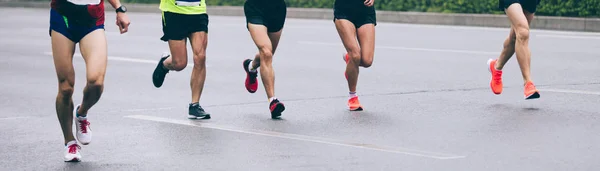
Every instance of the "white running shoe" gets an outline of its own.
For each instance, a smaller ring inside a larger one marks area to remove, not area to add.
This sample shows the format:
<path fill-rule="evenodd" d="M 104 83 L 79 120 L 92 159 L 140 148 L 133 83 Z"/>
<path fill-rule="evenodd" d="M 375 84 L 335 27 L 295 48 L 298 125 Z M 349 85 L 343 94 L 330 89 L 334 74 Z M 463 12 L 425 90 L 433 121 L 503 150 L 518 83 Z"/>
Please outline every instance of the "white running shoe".
<path fill-rule="evenodd" d="M 84 145 L 89 145 L 87 144 L 91 143 L 92 137 L 92 131 L 90 125 L 90 123 L 87 118 L 79 117 L 75 117 L 76 129 L 76 137 L 79 142 Z M 79 104 L 75 109 L 74 113 L 78 113 L 77 112 L 80 106 Z"/>
<path fill-rule="evenodd" d="M 76 141 L 71 141 L 66 145 L 64 154 L 65 156 L 64 161 L 67 162 L 80 162 L 81 160 L 81 156 L 80 152 L 79 152 L 81 148 L 77 143 Z"/>

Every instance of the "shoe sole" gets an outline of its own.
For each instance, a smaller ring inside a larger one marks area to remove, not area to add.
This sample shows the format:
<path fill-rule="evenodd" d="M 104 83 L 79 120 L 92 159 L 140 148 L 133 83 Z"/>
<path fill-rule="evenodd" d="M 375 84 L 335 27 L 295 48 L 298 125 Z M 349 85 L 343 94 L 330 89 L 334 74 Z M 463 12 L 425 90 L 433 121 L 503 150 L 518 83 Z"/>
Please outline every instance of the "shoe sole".
<path fill-rule="evenodd" d="M 352 111 L 363 111 L 363 108 L 361 107 L 359 107 L 355 109 L 350 108 L 349 110 Z"/>
<path fill-rule="evenodd" d="M 490 68 L 490 65 L 493 60 L 494 59 L 489 59 L 487 63 L 487 69 L 491 75 L 490 78 L 490 88 L 491 88 L 493 93 L 496 95 L 499 95 L 503 92 L 498 93 L 494 92 L 492 87 L 493 75 L 493 74 Z"/>
<path fill-rule="evenodd" d="M 251 62 L 251 60 L 250 59 L 246 59 L 245 61 L 244 59 L 243 66 L 243 67 L 247 75 L 247 78 L 249 78 L 249 74 L 250 74 L 248 66 L 248 62 L 247 61 Z M 246 86 L 245 86 L 247 91 L 250 93 L 254 93 L 258 90 L 252 90 L 250 89 Z M 257 81 L 259 80 L 254 80 Z"/>
<path fill-rule="evenodd" d="M 280 104 L 277 104 L 275 108 L 271 113 L 271 118 L 274 119 L 280 119 L 281 115 L 281 113 L 285 110 L 285 106 L 283 104 L 279 103 Z"/>
<path fill-rule="evenodd" d="M 210 119 L 211 119 L 211 117 L 209 113 L 208 115 L 206 115 L 203 117 L 199 117 L 192 115 L 188 115 L 188 119 L 195 120 Z"/>
<path fill-rule="evenodd" d="M 70 160 L 65 160 L 65 162 L 79 162 L 82 160 L 79 158 L 74 158 Z"/>
<path fill-rule="evenodd" d="M 540 98 L 540 96 L 539 92 L 536 92 L 530 95 L 525 97 L 525 100 L 529 100 L 536 99 Z"/>

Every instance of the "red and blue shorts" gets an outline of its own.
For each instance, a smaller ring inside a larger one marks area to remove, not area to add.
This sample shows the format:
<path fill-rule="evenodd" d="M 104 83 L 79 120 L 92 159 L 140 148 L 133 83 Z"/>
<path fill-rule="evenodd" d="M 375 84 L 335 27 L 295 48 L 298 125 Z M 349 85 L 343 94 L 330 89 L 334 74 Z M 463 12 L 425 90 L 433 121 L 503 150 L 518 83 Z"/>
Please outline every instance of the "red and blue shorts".
<path fill-rule="evenodd" d="M 50 34 L 52 30 L 53 30 L 63 35 L 72 41 L 77 43 L 87 35 L 93 31 L 100 29 L 104 29 L 104 5 L 103 1 L 96 5 L 76 5 L 66 1 L 62 0 L 56 0 L 60 2 L 53 1 L 51 5 L 52 7 L 50 10 Z"/>

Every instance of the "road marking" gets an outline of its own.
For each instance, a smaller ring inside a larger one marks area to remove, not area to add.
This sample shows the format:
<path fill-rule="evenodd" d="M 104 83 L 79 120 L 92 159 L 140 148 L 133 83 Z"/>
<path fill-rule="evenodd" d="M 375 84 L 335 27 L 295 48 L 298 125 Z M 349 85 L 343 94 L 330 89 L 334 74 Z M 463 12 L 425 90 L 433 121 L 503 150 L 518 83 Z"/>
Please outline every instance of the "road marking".
<path fill-rule="evenodd" d="M 123 57 L 112 56 L 108 56 L 108 60 L 113 61 L 118 61 L 127 62 L 138 63 L 157 64 L 158 62 L 158 60 L 151 60 L 135 58 Z M 81 57 L 83 56 L 79 53 L 75 53 L 74 56 L 75 57 Z M 192 63 L 188 63 L 187 67 L 193 67 L 194 64 Z M 44 54 L 52 56 L 52 52 L 45 52 Z M 209 65 L 206 66 L 209 67 Z"/>
<path fill-rule="evenodd" d="M 593 39 L 600 40 L 600 37 L 596 36 L 578 36 L 562 35 L 554 35 L 543 34 L 535 36 L 538 37 L 543 37 L 554 38 L 558 38 L 575 39 Z"/>
<path fill-rule="evenodd" d="M 220 130 L 225 131 L 241 133 L 255 135 L 279 138 L 302 141 L 325 144 L 356 148 L 372 150 L 384 152 L 408 155 L 443 160 L 464 158 L 467 156 L 462 156 L 438 153 L 410 149 L 402 148 L 388 147 L 371 144 L 356 143 L 350 142 L 346 142 L 339 140 L 328 139 L 303 135 L 286 133 L 269 131 L 237 128 L 221 126 L 209 123 L 202 123 L 186 120 L 179 120 L 143 115 L 130 115 L 124 117 L 135 119 L 159 122 L 175 124 L 196 127 Z"/>
<path fill-rule="evenodd" d="M 0 120 L 7 120 L 22 119 L 27 119 L 31 117 L 25 116 L 23 117 L 10 117 L 0 118 Z"/>
<path fill-rule="evenodd" d="M 440 49 L 420 48 L 403 47 L 399 46 L 384 46 L 376 45 L 376 48 L 384 49 L 403 50 L 423 51 L 432 52 L 443 52 L 456 53 L 477 54 L 492 55 L 499 54 L 499 52 L 476 51 L 462 50 L 444 49 Z M 299 44 L 315 45 L 336 46 L 343 47 L 342 43 L 328 43 L 324 42 L 304 41 L 298 41 Z"/>
<path fill-rule="evenodd" d="M 585 91 L 575 90 L 556 89 L 539 89 L 539 91 L 555 92 L 560 93 L 568 93 L 577 94 L 594 95 L 600 95 L 600 92 Z"/>

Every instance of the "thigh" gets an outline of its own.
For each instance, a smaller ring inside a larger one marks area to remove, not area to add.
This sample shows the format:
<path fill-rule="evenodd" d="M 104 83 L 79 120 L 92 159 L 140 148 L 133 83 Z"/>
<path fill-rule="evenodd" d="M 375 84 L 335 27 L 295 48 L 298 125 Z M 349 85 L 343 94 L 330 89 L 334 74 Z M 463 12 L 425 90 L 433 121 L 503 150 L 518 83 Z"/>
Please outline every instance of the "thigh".
<path fill-rule="evenodd" d="M 53 30 L 51 30 L 52 53 L 55 67 L 58 80 L 60 84 L 67 82 L 70 86 L 74 85 L 75 74 L 72 62 L 74 52 L 75 48 L 75 43 L 63 35 Z"/>
<path fill-rule="evenodd" d="M 366 24 L 357 29 L 358 40 L 360 45 L 361 53 L 362 60 L 368 61 L 372 61 L 374 56 L 375 42 L 375 24 L 369 23 L 371 24 Z"/>
<path fill-rule="evenodd" d="M 86 63 L 86 71 L 88 80 L 94 80 L 102 82 L 105 74 L 107 63 L 107 42 L 104 29 L 96 29 L 85 36 L 81 39 L 80 44 L 80 50 L 84 59 Z"/>
<path fill-rule="evenodd" d="M 271 42 L 272 48 L 272 53 L 274 54 L 277 48 L 282 34 L 282 30 L 279 30 L 281 31 L 270 33 L 268 33 L 268 36 Z"/>
<path fill-rule="evenodd" d="M 202 31 L 200 32 L 195 32 L 190 35 L 190 41 L 194 56 L 194 61 L 197 62 L 198 62 L 196 58 L 197 57 L 204 57 L 206 53 L 207 42 L 208 36 L 207 32 Z"/>
<path fill-rule="evenodd" d="M 348 20 L 346 19 L 336 19 L 335 21 L 335 25 L 338 33 L 347 52 L 359 52 L 360 50 L 359 44 L 358 44 L 356 36 L 356 28 L 354 24 Z"/>
<path fill-rule="evenodd" d="M 185 39 L 181 40 L 168 40 L 168 43 L 171 55 L 172 60 L 176 62 L 174 63 L 181 64 L 187 64 L 187 40 Z"/>
<path fill-rule="evenodd" d="M 510 4 L 506 10 L 505 9 L 506 14 L 510 21 L 513 27 L 513 29 L 516 29 L 524 27 L 529 27 L 529 24 L 527 19 L 522 8 L 521 4 L 517 3 L 513 3 L 511 6 Z"/>
<path fill-rule="evenodd" d="M 271 41 L 268 34 L 266 26 L 262 25 L 258 25 L 249 23 L 248 24 L 249 31 L 254 42 L 259 50 L 260 50 L 264 48 L 271 51 L 272 53 L 273 47 Z"/>

